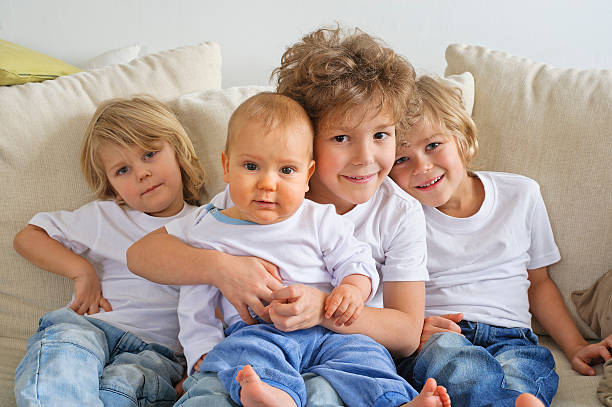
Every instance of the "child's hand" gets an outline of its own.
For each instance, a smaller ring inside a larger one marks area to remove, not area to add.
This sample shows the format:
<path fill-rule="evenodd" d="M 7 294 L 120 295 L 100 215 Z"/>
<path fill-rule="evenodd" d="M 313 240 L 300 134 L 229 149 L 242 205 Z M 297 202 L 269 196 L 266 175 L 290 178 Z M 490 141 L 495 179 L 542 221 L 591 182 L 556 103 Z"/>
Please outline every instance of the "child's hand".
<path fill-rule="evenodd" d="M 463 319 L 463 313 L 457 313 L 455 314 L 449 314 L 437 316 L 425 317 L 419 345 L 417 349 L 417 353 L 421 350 L 430 337 L 436 333 L 445 332 L 453 332 L 461 335 L 461 328 L 456 324 Z"/>
<path fill-rule="evenodd" d="M 327 298 L 325 302 L 325 317 L 329 319 L 333 317 L 336 326 L 351 325 L 359 316 L 363 309 L 364 305 L 363 296 L 359 288 L 351 284 L 341 284 L 335 288 Z"/>
<path fill-rule="evenodd" d="M 610 348 L 612 350 L 612 335 L 611 335 L 597 343 L 589 344 L 578 349 L 573 355 L 570 360 L 573 369 L 584 375 L 592 376 L 595 375 L 595 371 L 591 366 L 598 363 L 605 362 L 611 358 Z"/>
<path fill-rule="evenodd" d="M 91 268 L 82 272 L 76 277 L 74 279 L 74 299 L 70 306 L 74 311 L 81 315 L 87 314 L 91 315 L 99 312 L 99 308 L 103 308 L 107 312 L 112 310 L 110 303 L 103 297 L 97 274 L 92 265 Z"/>
<path fill-rule="evenodd" d="M 207 354 L 203 354 L 199 360 L 194 364 L 193 369 L 198 372 L 200 371 L 200 368 L 201 364 L 205 358 Z"/>

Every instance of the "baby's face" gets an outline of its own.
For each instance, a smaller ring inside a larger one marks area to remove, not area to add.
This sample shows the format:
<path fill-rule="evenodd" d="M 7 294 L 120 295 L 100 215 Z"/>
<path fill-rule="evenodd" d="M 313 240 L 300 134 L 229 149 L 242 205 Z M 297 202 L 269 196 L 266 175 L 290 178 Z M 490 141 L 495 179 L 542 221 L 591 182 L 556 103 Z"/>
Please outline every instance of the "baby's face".
<path fill-rule="evenodd" d="M 390 173 L 391 178 L 403 189 L 423 204 L 439 208 L 445 205 L 456 194 L 459 187 L 467 176 L 467 172 L 460 155 L 455 137 L 449 134 L 448 130 L 430 122 L 422 119 L 407 133 L 406 140 L 398 146 L 395 163 Z"/>
<path fill-rule="evenodd" d="M 259 121 L 248 121 L 238 128 L 227 156 L 223 154 L 224 179 L 229 185 L 229 192 L 234 205 L 235 214 L 238 218 L 260 224 L 269 224 L 279 222 L 286 219 L 295 213 L 301 204 L 308 189 L 308 182 L 314 170 L 314 162 L 312 158 L 312 135 L 306 126 L 295 125 L 281 126 L 267 130 Z"/>

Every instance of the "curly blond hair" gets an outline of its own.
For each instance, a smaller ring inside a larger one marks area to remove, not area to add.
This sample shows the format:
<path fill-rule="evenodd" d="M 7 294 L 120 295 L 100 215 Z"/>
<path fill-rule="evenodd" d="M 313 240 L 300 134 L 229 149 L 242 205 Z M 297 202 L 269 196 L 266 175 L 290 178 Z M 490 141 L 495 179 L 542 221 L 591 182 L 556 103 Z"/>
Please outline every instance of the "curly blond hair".
<path fill-rule="evenodd" d="M 336 117 L 345 117 L 351 109 L 368 105 L 374 103 L 378 110 L 387 109 L 396 121 L 396 133 L 400 136 L 412 123 L 411 118 L 416 112 L 417 105 L 413 99 L 415 79 L 415 72 L 410 62 L 387 47 L 379 40 L 359 29 L 345 30 L 338 25 L 336 28 L 322 28 L 305 36 L 286 50 L 281 59 L 281 65 L 272 72 L 272 79 L 276 78 L 278 92 L 286 95 L 301 103 L 317 128 L 322 120 L 332 115 Z"/>
<path fill-rule="evenodd" d="M 190 204 L 199 205 L 199 195 L 204 185 L 205 173 L 190 139 L 174 113 L 164 104 L 149 96 L 137 96 L 139 97 L 112 99 L 102 102 L 97 109 L 90 122 L 81 148 L 81 168 L 85 178 L 97 199 L 114 199 L 115 195 L 99 157 L 100 147 L 109 143 L 126 147 L 135 145 L 147 151 L 159 151 L 158 141 L 167 141 L 174 151 L 181 170 L 184 200 Z"/>
<path fill-rule="evenodd" d="M 455 138 L 461 158 L 466 168 L 470 168 L 473 159 L 478 151 L 477 129 L 474 122 L 463 106 L 461 89 L 452 86 L 442 79 L 430 76 L 424 75 L 418 78 L 416 82 L 416 98 L 420 104 L 418 119 L 426 120 L 445 129 Z"/>

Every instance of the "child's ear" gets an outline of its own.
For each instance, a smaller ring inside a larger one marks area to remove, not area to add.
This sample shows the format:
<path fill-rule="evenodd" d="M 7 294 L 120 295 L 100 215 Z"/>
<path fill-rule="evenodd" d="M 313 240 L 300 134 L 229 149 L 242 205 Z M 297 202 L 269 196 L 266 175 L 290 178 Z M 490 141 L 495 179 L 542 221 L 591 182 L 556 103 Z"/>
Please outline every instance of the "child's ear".
<path fill-rule="evenodd" d="M 316 164 L 314 160 L 311 160 L 311 161 L 308 168 L 308 173 L 306 183 L 306 188 L 305 192 L 308 192 L 309 190 L 309 181 L 314 172 Z"/>
<path fill-rule="evenodd" d="M 223 179 L 225 183 L 229 183 L 229 158 L 224 151 L 221 154 L 221 158 L 223 170 Z"/>

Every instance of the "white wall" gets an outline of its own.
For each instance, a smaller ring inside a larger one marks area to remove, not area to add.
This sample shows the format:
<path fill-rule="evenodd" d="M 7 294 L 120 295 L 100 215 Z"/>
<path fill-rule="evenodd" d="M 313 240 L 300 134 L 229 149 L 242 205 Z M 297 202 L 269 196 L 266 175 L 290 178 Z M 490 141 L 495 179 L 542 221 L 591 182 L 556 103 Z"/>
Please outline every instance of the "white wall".
<path fill-rule="evenodd" d="M 458 42 L 482 45 L 562 67 L 611 69 L 612 65 L 612 2 L 605 0 L 570 1 L 566 0 L 523 0 L 505 1 L 483 0 L 304 0 L 300 1 L 280 0 L 241 1 L 235 0 L 54 0 L 0 0 L 0 38 L 19 44 L 77 65 L 107 50 L 140 43 L 150 52 L 208 41 L 221 43 L 223 58 L 223 87 L 247 84 L 266 84 L 271 71 L 278 63 L 285 48 L 304 34 L 314 29 L 337 21 L 349 26 L 358 26 L 379 37 L 411 60 L 416 67 L 440 74 L 445 68 L 444 51 L 448 44 Z"/>

